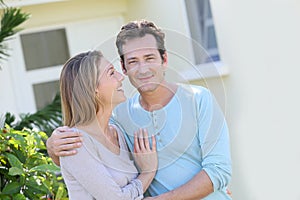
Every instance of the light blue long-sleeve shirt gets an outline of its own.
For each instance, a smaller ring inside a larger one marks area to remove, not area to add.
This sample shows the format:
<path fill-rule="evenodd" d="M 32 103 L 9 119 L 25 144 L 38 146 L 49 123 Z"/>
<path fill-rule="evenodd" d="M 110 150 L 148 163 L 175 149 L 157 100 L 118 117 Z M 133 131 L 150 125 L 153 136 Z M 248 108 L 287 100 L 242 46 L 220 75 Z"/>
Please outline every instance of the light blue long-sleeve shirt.
<path fill-rule="evenodd" d="M 152 197 L 169 191 L 175 189 L 191 180 L 197 173 L 204 169 L 213 183 L 214 192 L 204 199 L 220 200 L 231 199 L 226 193 L 226 189 L 231 177 L 231 163 L 228 130 L 224 117 L 214 98 L 206 88 L 200 86 L 186 85 L 179 85 L 179 86 L 174 96 L 168 104 L 161 109 L 150 112 L 142 108 L 139 102 L 140 95 L 138 93 L 124 103 L 115 108 L 113 115 L 112 121 L 123 128 L 129 148 L 133 151 L 133 145 L 134 141 L 133 134 L 140 128 L 147 128 L 149 135 L 156 135 L 159 166 L 157 173 L 153 181 L 148 190 Z"/>

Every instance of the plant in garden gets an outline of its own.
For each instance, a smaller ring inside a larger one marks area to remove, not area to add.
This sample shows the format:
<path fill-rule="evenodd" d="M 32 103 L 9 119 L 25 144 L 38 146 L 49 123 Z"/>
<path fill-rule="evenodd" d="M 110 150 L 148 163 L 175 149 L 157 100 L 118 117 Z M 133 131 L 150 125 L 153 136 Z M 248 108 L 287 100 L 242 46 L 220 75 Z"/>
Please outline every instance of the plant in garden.
<path fill-rule="evenodd" d="M 48 199 L 63 200 L 68 199 L 66 187 L 62 180 L 62 177 L 58 173 L 61 169 L 54 165 L 52 160 L 43 153 L 46 149 L 44 142 L 47 138 L 47 136 L 44 132 L 40 132 L 30 129 L 24 128 L 22 131 L 13 129 L 6 125 L 5 128 L 0 129 L 0 199 L 5 200 Z"/>
<path fill-rule="evenodd" d="M 0 60 L 2 60 L 9 56 L 9 54 L 5 51 L 8 49 L 4 42 L 12 36 L 14 35 L 21 30 L 23 29 L 17 27 L 24 22 L 29 19 L 30 15 L 30 14 L 22 12 L 23 11 L 19 8 L 15 8 L 7 7 L 3 0 L 0 0 L 0 4 L 2 8 L 3 7 L 1 19 L 0 40 Z"/>
<path fill-rule="evenodd" d="M 44 132 L 49 136 L 50 136 L 53 130 L 57 127 L 62 126 L 61 102 L 59 93 L 57 93 L 51 103 L 47 105 L 43 108 L 34 113 L 20 114 L 18 121 L 15 116 L 9 112 L 5 113 L 3 117 L 5 121 L 5 123 L 17 130 L 22 130 L 24 126 L 31 129 L 36 128 Z M 0 122 L 1 120 L 1 115 L 0 117 Z M 1 125 L 0 123 L 0 127 L 1 129 Z"/>

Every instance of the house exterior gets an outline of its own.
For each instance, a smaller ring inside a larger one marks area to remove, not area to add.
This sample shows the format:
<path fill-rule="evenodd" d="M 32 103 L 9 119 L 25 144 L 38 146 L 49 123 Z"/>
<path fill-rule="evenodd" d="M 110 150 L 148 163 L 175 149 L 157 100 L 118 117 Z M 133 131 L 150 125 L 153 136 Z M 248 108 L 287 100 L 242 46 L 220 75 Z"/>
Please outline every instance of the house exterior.
<path fill-rule="evenodd" d="M 33 112 L 50 97 L 57 86 L 62 65 L 52 60 L 62 60 L 77 53 L 92 49 L 100 49 L 115 66 L 119 67 L 119 60 L 114 43 L 114 39 L 121 25 L 131 20 L 140 19 L 152 20 L 166 31 L 170 70 L 166 73 L 169 79 L 177 81 L 204 85 L 214 93 L 225 114 L 230 131 L 233 165 L 233 178 L 230 186 L 234 199 L 252 200 L 265 199 L 300 199 L 300 194 L 297 183 L 300 176 L 300 151 L 298 147 L 299 131 L 300 96 L 299 91 L 300 79 L 298 78 L 300 71 L 299 53 L 300 49 L 300 27 L 298 22 L 300 18 L 300 2 L 295 0 L 264 0 L 240 1 L 230 0 L 224 1 L 210 0 L 211 13 L 217 42 L 217 54 L 215 48 L 197 50 L 197 28 L 196 17 L 193 4 L 187 4 L 186 0 L 22 0 L 6 0 L 7 5 L 20 7 L 33 16 L 23 26 L 24 30 L 8 42 L 11 56 L 3 64 L 0 73 L 0 113 L 8 111 L 15 113 Z M 42 41 L 50 50 L 54 44 L 60 45 L 59 51 L 46 61 L 41 53 L 36 62 L 31 62 L 38 52 L 31 49 L 34 44 L 40 48 Z M 197 56 L 211 54 L 218 55 L 214 62 L 200 62 Z M 127 81 L 124 81 L 128 96 L 132 94 L 132 89 Z M 209 19 L 202 23 L 207 25 L 207 30 L 213 26 Z M 46 67 L 41 65 L 47 61 Z"/>

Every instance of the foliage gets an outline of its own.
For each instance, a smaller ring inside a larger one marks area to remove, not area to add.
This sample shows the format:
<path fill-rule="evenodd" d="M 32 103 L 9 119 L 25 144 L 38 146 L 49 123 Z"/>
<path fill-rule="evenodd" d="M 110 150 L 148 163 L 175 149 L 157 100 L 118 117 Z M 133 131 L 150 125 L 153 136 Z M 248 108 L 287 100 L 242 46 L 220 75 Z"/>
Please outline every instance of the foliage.
<path fill-rule="evenodd" d="M 21 30 L 23 30 L 17 27 L 24 22 L 29 19 L 30 15 L 30 14 L 22 12 L 23 11 L 19 8 L 15 8 L 7 7 L 4 2 L 5 1 L 1 0 L 0 3 L 3 8 L 1 19 L 0 39 L 0 60 L 2 60 L 6 58 L 6 57 L 10 55 L 6 52 L 7 48 L 4 42 L 12 36 Z"/>
<path fill-rule="evenodd" d="M 36 113 L 30 114 L 24 114 L 20 115 L 20 119 L 17 123 L 16 121 L 16 117 L 10 113 L 9 112 L 5 114 L 5 123 L 17 130 L 21 130 L 24 128 L 22 127 L 27 127 L 31 129 L 33 128 L 37 128 L 42 131 L 46 132 L 49 136 L 55 128 L 61 126 L 62 124 L 61 103 L 59 94 L 57 94 L 54 98 L 52 102 L 40 110 L 39 109 Z"/>
<path fill-rule="evenodd" d="M 7 124 L 5 128 L 0 129 L 0 190 L 1 188 L 0 199 L 4 200 L 19 199 L 17 200 L 34 199 L 50 199 L 48 198 L 57 199 L 68 199 L 65 185 L 62 181 L 62 177 L 57 175 L 59 168 L 53 164 L 52 160 L 40 151 L 47 150 L 43 141 L 47 139 L 47 135 L 43 132 L 38 132 L 34 130 L 25 128 L 21 131 L 12 129 Z"/>

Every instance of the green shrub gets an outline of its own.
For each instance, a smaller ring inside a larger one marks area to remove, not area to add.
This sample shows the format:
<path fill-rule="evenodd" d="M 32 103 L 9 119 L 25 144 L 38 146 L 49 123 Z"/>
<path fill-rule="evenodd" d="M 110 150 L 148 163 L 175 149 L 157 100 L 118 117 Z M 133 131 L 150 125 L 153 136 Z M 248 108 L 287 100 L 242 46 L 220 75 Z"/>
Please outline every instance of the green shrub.
<path fill-rule="evenodd" d="M 60 170 L 45 153 L 46 149 L 45 142 L 48 136 L 43 132 L 39 132 L 32 129 L 27 129 L 25 128 L 21 131 L 12 129 L 7 124 L 5 128 L 0 129 L 0 200 L 24 200 L 28 199 L 32 200 L 39 199 L 60 199 L 62 200 L 67 199 L 67 192 L 65 184 L 63 182 L 62 178 L 59 174 Z"/>

